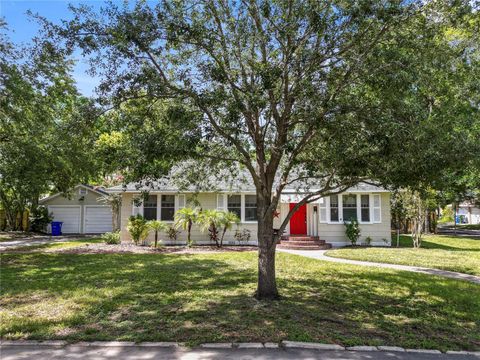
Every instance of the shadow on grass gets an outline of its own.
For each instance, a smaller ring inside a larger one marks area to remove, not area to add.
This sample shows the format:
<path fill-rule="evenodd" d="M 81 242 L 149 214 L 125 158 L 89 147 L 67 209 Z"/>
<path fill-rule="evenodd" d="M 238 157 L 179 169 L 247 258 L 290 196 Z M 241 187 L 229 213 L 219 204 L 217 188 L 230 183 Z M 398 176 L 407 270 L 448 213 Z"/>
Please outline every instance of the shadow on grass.
<path fill-rule="evenodd" d="M 480 287 L 423 275 L 324 263 L 285 254 L 278 255 L 278 284 L 283 297 L 282 301 L 260 302 L 251 297 L 256 285 L 256 253 L 237 254 L 183 255 L 137 254 L 105 255 L 28 254 L 3 256 L 2 285 L 3 299 L 0 304 L 5 310 L 14 312 L 13 318 L 5 322 L 1 331 L 2 336 L 26 336 L 32 338 L 61 338 L 75 340 L 183 341 L 191 344 L 220 341 L 279 341 L 283 339 L 349 344 L 396 345 L 411 347 L 459 348 L 480 349 Z"/>

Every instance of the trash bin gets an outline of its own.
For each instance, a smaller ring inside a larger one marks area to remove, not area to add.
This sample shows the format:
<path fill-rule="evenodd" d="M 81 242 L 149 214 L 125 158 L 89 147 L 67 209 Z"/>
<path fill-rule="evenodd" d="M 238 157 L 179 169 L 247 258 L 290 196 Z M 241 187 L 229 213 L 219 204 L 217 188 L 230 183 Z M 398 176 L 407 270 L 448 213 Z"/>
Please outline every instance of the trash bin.
<path fill-rule="evenodd" d="M 51 222 L 51 235 L 53 236 L 57 236 L 62 235 L 62 230 L 61 232 L 63 222 L 53 221 L 55 222 Z"/>

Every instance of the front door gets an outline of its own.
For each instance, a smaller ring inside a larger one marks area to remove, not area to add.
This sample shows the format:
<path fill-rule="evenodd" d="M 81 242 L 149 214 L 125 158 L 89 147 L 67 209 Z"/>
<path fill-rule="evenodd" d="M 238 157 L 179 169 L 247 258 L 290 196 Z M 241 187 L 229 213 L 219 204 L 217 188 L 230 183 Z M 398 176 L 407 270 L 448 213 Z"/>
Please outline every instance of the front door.
<path fill-rule="evenodd" d="M 293 235 L 306 235 L 307 233 L 307 218 L 306 205 L 302 205 L 293 215 L 290 220 L 290 234 Z M 297 204 L 293 203 L 290 203 L 290 210 L 294 209 L 292 208 Z"/>

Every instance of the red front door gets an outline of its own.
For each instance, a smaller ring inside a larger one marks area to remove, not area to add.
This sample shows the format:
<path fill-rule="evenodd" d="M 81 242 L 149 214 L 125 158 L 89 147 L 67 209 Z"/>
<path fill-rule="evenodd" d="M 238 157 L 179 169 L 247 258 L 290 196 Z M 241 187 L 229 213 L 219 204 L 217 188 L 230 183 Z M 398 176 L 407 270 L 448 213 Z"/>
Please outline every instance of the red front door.
<path fill-rule="evenodd" d="M 307 222 L 306 205 L 302 205 L 293 215 L 290 220 L 290 234 L 293 235 L 306 235 L 307 233 Z M 294 203 L 290 203 L 290 211 L 296 204 Z"/>

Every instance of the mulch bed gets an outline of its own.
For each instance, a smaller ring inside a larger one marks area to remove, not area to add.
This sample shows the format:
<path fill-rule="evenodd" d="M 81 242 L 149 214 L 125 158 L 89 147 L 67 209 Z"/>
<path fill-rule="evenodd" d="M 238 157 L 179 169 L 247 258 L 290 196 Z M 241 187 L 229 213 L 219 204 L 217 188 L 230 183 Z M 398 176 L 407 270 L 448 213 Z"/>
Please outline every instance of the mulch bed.
<path fill-rule="evenodd" d="M 110 245 L 102 243 L 83 245 L 76 247 L 45 250 L 48 252 L 74 254 L 84 254 L 93 253 L 97 254 L 106 253 L 136 253 L 140 254 L 151 253 L 172 253 L 189 254 L 200 253 L 233 252 L 257 251 L 257 247 L 249 246 L 225 246 L 221 248 L 214 246 L 207 245 L 201 246 L 194 246 L 190 248 L 182 246 L 167 246 L 156 248 L 145 246 L 139 246 L 129 243 L 124 243 L 116 245 Z"/>

